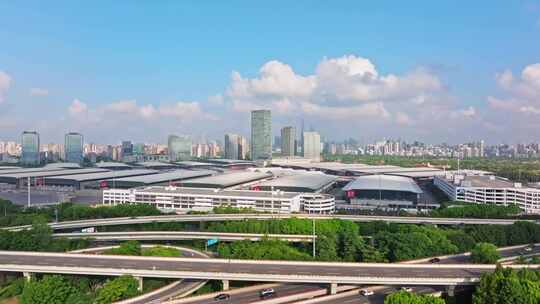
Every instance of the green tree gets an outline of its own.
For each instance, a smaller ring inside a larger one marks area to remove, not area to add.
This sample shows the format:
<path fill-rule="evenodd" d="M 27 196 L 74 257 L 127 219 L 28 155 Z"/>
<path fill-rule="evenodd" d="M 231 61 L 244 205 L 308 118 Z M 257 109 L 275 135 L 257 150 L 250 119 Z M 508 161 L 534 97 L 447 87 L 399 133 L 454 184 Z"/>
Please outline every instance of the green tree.
<path fill-rule="evenodd" d="M 117 301 L 133 297 L 139 294 L 138 287 L 138 281 L 134 277 L 130 276 L 122 276 L 106 282 L 99 290 L 98 288 L 97 295 L 95 301 L 96 304 L 108 304 Z"/>
<path fill-rule="evenodd" d="M 483 274 L 480 283 L 477 287 L 473 296 L 473 304 L 533 304 L 540 303 L 540 274 L 538 270 L 534 271 L 525 269 L 518 271 L 509 268 L 505 269 L 499 266 L 493 273 L 489 273 Z"/>
<path fill-rule="evenodd" d="M 177 257 L 181 255 L 181 251 L 179 249 L 162 246 L 153 246 L 155 247 L 148 248 L 144 248 L 141 252 L 143 256 L 150 256 L 169 257 Z"/>
<path fill-rule="evenodd" d="M 141 247 L 140 242 L 136 241 L 125 241 L 127 242 L 123 242 L 120 246 L 116 248 L 112 248 L 106 251 L 105 250 L 105 254 L 118 255 L 125 255 L 140 256 L 141 254 Z"/>
<path fill-rule="evenodd" d="M 396 293 L 391 294 L 384 299 L 384 304 L 445 304 L 445 301 L 443 299 L 434 297 L 433 296 L 419 295 L 409 292 L 401 291 Z"/>
<path fill-rule="evenodd" d="M 23 290 L 20 300 L 22 304 L 54 304 L 77 303 L 77 299 L 81 299 L 85 298 L 68 280 L 61 276 L 57 275 L 46 275 L 40 280 L 33 280 L 25 284 Z"/>
<path fill-rule="evenodd" d="M 486 264 L 495 264 L 500 258 L 500 254 L 499 254 L 495 245 L 488 243 L 479 243 L 471 250 L 471 254 L 470 258 L 473 263 Z"/>

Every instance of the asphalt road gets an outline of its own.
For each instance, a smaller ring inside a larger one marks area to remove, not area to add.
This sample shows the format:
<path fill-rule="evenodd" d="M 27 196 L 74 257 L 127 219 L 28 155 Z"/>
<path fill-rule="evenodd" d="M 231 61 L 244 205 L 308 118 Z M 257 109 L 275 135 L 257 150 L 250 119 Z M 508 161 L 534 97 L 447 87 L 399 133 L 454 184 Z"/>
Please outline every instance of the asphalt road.
<path fill-rule="evenodd" d="M 399 288 L 393 287 L 385 287 L 385 288 L 374 291 L 374 295 L 368 296 L 364 296 L 359 293 L 354 295 L 332 300 L 318 302 L 318 303 L 331 304 L 380 304 L 384 303 L 385 297 L 392 293 L 399 291 Z M 426 294 L 435 292 L 438 290 L 431 287 L 425 287 L 419 286 L 417 287 L 412 287 L 412 292 L 419 294 Z"/>
<path fill-rule="evenodd" d="M 141 304 L 160 303 L 164 300 L 169 299 L 179 294 L 183 293 L 192 289 L 205 280 L 185 279 L 179 284 L 175 287 L 152 295 L 142 300 L 136 301 L 131 302 L 131 304 Z M 181 253 L 183 258 L 207 258 L 207 256 L 197 251 L 188 251 L 182 250 Z M 144 285 L 144 278 L 143 283 Z"/>
<path fill-rule="evenodd" d="M 366 278 L 367 277 L 385 279 L 394 278 L 439 279 L 446 278 L 450 279 L 463 278 L 471 279 L 480 277 L 481 273 L 491 270 L 475 265 L 471 265 L 459 267 L 444 267 L 444 265 L 427 265 L 411 267 L 400 267 L 401 265 L 364 265 L 320 264 L 314 263 L 295 265 L 288 263 L 251 263 L 247 261 L 239 261 L 219 262 L 200 259 L 156 258 L 137 257 L 137 258 L 110 257 L 102 255 L 90 258 L 84 255 L 73 254 L 58 256 L 48 253 L 39 253 L 39 257 L 32 255 L 26 255 L 21 252 L 12 252 L 0 251 L 0 264 L 34 266 L 51 266 L 76 268 L 77 272 L 84 273 L 88 271 L 85 267 L 112 269 L 118 272 L 124 272 L 128 270 L 142 270 L 142 276 L 151 277 L 165 275 L 169 277 L 179 277 L 172 272 L 193 272 L 193 276 L 197 278 L 196 273 L 224 273 L 228 275 L 241 274 L 249 274 L 257 276 L 257 280 L 266 281 L 279 281 L 274 275 L 306 276 L 309 278 L 301 278 L 315 282 L 317 278 L 310 278 L 316 276 L 323 276 L 337 282 L 343 282 L 342 277 Z M 158 271 L 162 274 L 153 273 L 154 270 Z"/>
<path fill-rule="evenodd" d="M 311 284 L 285 284 L 273 288 L 276 293 L 276 297 L 282 297 L 305 292 L 318 290 L 325 288 L 319 285 Z M 254 303 L 261 300 L 259 296 L 259 290 L 255 290 L 238 294 L 230 294 L 231 296 L 230 300 L 219 301 L 220 304 L 241 304 Z M 207 299 L 205 300 L 196 300 L 185 302 L 191 304 L 199 304 L 214 303 L 213 299 Z"/>
<path fill-rule="evenodd" d="M 281 219 L 294 217 L 298 218 L 317 219 L 340 219 L 360 222 L 381 221 L 394 223 L 415 224 L 428 224 L 449 225 L 472 224 L 482 224 L 505 225 L 513 224 L 517 220 L 501 219 L 479 219 L 457 218 L 439 218 L 417 217 L 381 216 L 349 215 L 326 215 L 304 214 L 214 214 L 210 215 L 164 215 L 158 216 L 128 217 L 90 220 L 70 221 L 49 224 L 54 229 L 59 229 L 82 228 L 96 226 L 135 224 L 158 222 L 191 222 L 214 221 L 224 221 L 254 219 Z M 31 227 L 27 225 L 18 227 L 10 227 L 11 230 L 24 229 Z"/>
<path fill-rule="evenodd" d="M 399 288 L 394 286 L 384 286 L 384 289 L 378 289 L 373 296 L 363 296 L 359 293 L 354 295 L 344 297 L 339 299 L 331 300 L 322 300 L 317 303 L 332 304 L 345 304 L 349 303 L 354 304 L 364 303 L 377 304 L 384 304 L 384 298 L 389 294 L 399 291 Z M 540 254 L 540 246 L 536 246 L 530 251 L 524 251 L 524 248 L 515 248 L 498 250 L 502 258 L 518 256 L 522 254 Z M 470 262 L 470 256 L 458 256 L 456 257 L 442 258 L 438 264 L 462 264 Z M 441 288 L 425 286 L 410 286 L 413 290 L 412 292 L 420 294 L 428 294 L 439 290 Z"/>

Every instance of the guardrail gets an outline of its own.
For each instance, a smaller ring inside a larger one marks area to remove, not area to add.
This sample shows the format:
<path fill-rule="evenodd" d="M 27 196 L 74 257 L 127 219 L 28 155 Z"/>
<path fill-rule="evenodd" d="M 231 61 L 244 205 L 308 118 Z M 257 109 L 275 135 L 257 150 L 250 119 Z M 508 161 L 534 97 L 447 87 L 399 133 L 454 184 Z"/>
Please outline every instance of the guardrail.
<path fill-rule="evenodd" d="M 275 261 L 235 260 L 219 259 L 212 260 L 192 258 L 127 257 L 123 256 L 111 256 L 79 255 L 54 253 L 12 252 L 0 252 L 1 255 L 40 257 L 34 265 L 24 264 L 0 264 L 0 271 L 101 275 L 116 276 L 126 274 L 142 277 L 182 278 L 242 281 L 279 282 L 358 284 L 371 284 L 400 285 L 405 282 L 412 285 L 467 285 L 477 283 L 482 272 L 495 270 L 496 265 L 472 265 L 468 264 L 460 265 L 447 264 L 443 265 L 423 264 L 415 264 L 346 263 Z M 64 258 L 74 257 L 84 259 L 101 259 L 102 263 L 108 261 L 110 265 L 119 265 L 114 268 L 110 266 L 62 266 Z M 358 274 L 353 275 L 345 274 L 328 274 L 327 265 L 336 268 L 356 269 Z M 258 271 L 257 267 L 247 265 L 277 265 L 281 273 L 270 273 L 263 268 Z M 150 267 L 152 261 L 171 262 L 169 269 L 163 270 Z M 217 264 L 227 264 L 225 268 L 212 271 L 207 271 L 208 263 Z M 429 274 L 430 269 L 435 272 L 442 269 L 446 270 L 447 277 L 438 277 Z M 538 268 L 540 265 L 509 265 L 510 268 Z M 301 273 L 294 267 L 287 266 L 309 266 L 306 273 Z M 362 273 L 378 268 L 377 276 Z M 392 273 L 387 269 L 397 269 L 404 270 L 401 275 L 397 270 Z M 417 270 L 423 270 L 427 273 L 422 277 Z M 192 270 L 181 270 L 187 264 Z M 246 269 L 241 272 L 235 270 L 242 266 Z M 453 268 L 457 271 L 455 275 L 449 274 Z M 46 260 L 47 265 L 36 264 Z M 145 263 L 149 269 L 141 269 Z M 464 276 L 462 270 L 466 270 L 468 275 Z M 135 263 L 128 263 L 131 259 Z M 119 260 L 117 263 L 110 260 Z"/>
<path fill-rule="evenodd" d="M 392 223 L 415 224 L 454 225 L 479 225 L 483 224 L 500 225 L 510 225 L 517 221 L 524 221 L 537 222 L 532 220 L 494 219 L 449 218 L 411 217 L 387 216 L 342 215 L 291 214 L 212 214 L 210 215 L 167 215 L 157 216 L 127 217 L 58 222 L 48 224 L 54 229 L 61 229 L 82 228 L 96 226 L 104 226 L 134 224 L 140 224 L 156 222 L 194 222 L 217 221 L 231 221 L 251 219 L 262 220 L 295 218 L 310 219 L 341 219 L 359 222 L 382 221 Z M 3 229 L 16 230 L 27 229 L 31 227 L 29 224 L 24 226 L 8 227 Z"/>
<path fill-rule="evenodd" d="M 188 231 L 137 231 L 135 232 L 109 232 L 71 233 L 57 233 L 53 234 L 53 237 L 58 237 L 74 239 L 79 238 L 91 238 L 96 240 L 107 241 L 138 240 L 181 240 L 204 239 L 218 239 L 224 241 L 238 241 L 242 240 L 259 241 L 265 239 L 277 239 L 290 242 L 313 242 L 313 239 L 317 236 L 309 235 L 272 234 L 235 233 L 210 232 Z"/>

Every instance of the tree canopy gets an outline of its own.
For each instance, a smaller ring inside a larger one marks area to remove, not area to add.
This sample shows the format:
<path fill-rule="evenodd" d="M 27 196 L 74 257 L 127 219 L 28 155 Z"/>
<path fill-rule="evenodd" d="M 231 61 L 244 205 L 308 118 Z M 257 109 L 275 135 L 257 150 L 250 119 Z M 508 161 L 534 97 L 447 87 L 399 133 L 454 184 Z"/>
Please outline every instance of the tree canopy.
<path fill-rule="evenodd" d="M 473 249 L 472 249 L 470 258 L 473 263 L 486 264 L 494 264 L 500 259 L 500 255 L 495 245 L 488 243 L 477 243 Z"/>
<path fill-rule="evenodd" d="M 384 304 L 445 304 L 445 301 L 442 299 L 427 295 L 418 295 L 414 293 L 403 291 L 391 294 L 384 299 Z"/>

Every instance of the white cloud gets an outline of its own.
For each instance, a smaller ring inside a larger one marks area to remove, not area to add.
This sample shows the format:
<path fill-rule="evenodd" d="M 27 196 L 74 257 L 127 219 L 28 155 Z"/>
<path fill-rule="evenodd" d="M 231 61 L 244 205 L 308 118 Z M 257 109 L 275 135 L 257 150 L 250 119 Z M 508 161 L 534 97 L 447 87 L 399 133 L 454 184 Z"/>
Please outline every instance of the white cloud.
<path fill-rule="evenodd" d="M 419 67 L 401 75 L 392 74 L 382 75 L 378 72 L 375 65 L 368 59 L 352 55 L 348 55 L 336 58 L 324 58 L 316 65 L 314 74 L 304 75 L 297 74 L 290 65 L 274 60 L 266 63 L 261 67 L 257 76 L 252 78 L 244 77 L 237 72 L 232 73 L 231 82 L 225 94 L 226 100 L 234 111 L 245 112 L 255 109 L 268 108 L 281 115 L 296 117 L 300 115 L 325 120 L 340 120 L 344 118 L 381 119 L 387 122 L 402 125 L 414 125 L 417 121 L 417 116 L 432 120 L 434 111 L 440 116 L 450 115 L 454 110 L 453 100 L 438 77 L 427 69 Z"/>
<path fill-rule="evenodd" d="M 68 112 L 70 116 L 80 118 L 82 114 L 87 115 L 87 119 L 92 122 L 108 120 L 126 121 L 129 120 L 140 120 L 142 119 L 147 121 L 159 119 L 170 118 L 177 119 L 183 121 L 191 121 L 195 119 L 203 119 L 216 120 L 214 116 L 204 112 L 201 108 L 198 102 L 179 102 L 172 104 L 162 104 L 156 107 L 152 104 L 148 104 L 139 106 L 135 100 L 123 100 L 99 106 L 90 110 L 87 105 L 76 98 L 69 107 Z"/>
<path fill-rule="evenodd" d="M 496 75 L 497 83 L 506 96 L 500 97 L 488 96 L 488 104 L 492 109 L 504 110 L 518 113 L 529 114 L 538 114 L 537 108 L 538 110 L 540 107 L 540 63 L 536 63 L 527 66 L 523 69 L 519 77 L 515 77 L 512 72 L 508 70 Z"/>
<path fill-rule="evenodd" d="M 30 91 L 30 96 L 41 97 L 41 96 L 45 96 L 49 95 L 49 91 L 47 89 L 41 88 L 31 88 Z"/>
<path fill-rule="evenodd" d="M 68 113 L 72 116 L 76 117 L 81 115 L 82 114 L 86 114 L 88 111 L 88 107 L 86 103 L 82 102 L 78 99 L 74 99 L 68 108 Z"/>
<path fill-rule="evenodd" d="M 4 102 L 5 96 L 11 85 L 12 79 L 6 72 L 0 71 L 0 103 Z"/>
<path fill-rule="evenodd" d="M 208 98 L 208 102 L 213 105 L 223 105 L 224 101 L 223 95 L 219 94 L 215 95 L 213 95 L 209 97 Z"/>
<path fill-rule="evenodd" d="M 172 117 L 184 121 L 205 120 L 216 120 L 217 118 L 210 114 L 203 112 L 198 102 L 178 102 L 172 105 L 161 105 L 159 108 L 159 112 L 161 116 L 166 117 Z"/>

